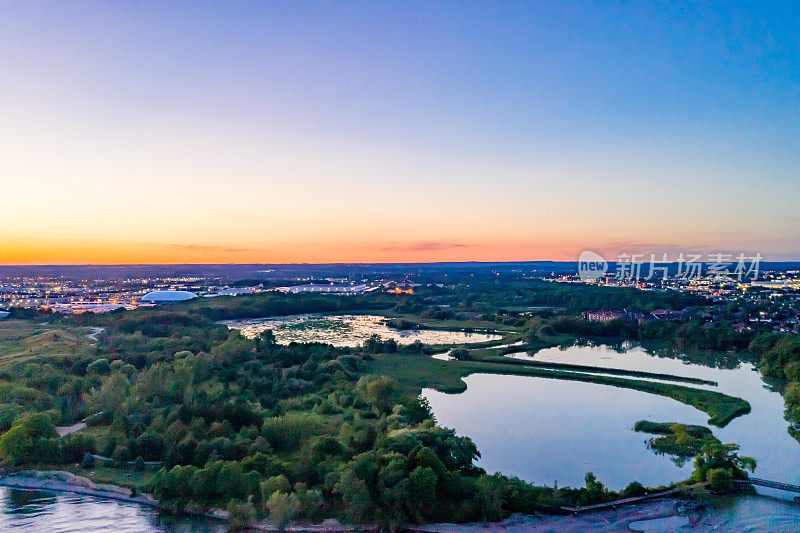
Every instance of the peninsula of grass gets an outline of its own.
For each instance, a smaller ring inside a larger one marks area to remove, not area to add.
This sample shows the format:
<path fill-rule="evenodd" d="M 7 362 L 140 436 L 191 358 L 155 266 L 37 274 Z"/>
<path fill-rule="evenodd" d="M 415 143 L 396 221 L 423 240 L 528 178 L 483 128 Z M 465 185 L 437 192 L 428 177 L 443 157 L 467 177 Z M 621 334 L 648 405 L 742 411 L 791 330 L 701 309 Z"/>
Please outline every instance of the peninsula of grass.
<path fill-rule="evenodd" d="M 523 365 L 492 363 L 480 361 L 443 361 L 420 355 L 394 354 L 376 355 L 370 363 L 369 371 L 377 374 L 390 372 L 407 394 L 419 394 L 422 388 L 431 388 L 447 393 L 459 393 L 466 390 L 466 384 L 461 378 L 477 373 L 517 375 L 587 382 L 630 389 L 668 397 L 707 413 L 710 417 L 708 423 L 722 428 L 735 418 L 750 412 L 751 406 L 747 401 L 715 391 L 700 389 L 674 383 L 668 383 L 629 378 Z"/>
<path fill-rule="evenodd" d="M 508 345 L 520 341 L 514 337 L 510 337 L 500 342 L 495 342 L 492 344 L 469 345 L 469 349 L 471 358 L 477 360 L 486 360 L 495 357 L 501 357 L 508 354 L 524 352 L 530 353 L 534 353 L 542 349 L 555 347 L 564 344 L 570 344 L 575 338 L 571 338 L 564 340 L 551 340 L 537 339 L 520 344 Z"/>
<path fill-rule="evenodd" d="M 716 386 L 717 382 L 698 378 L 662 373 L 602 367 L 568 363 L 561 363 L 538 361 L 533 361 L 503 357 L 489 356 L 491 357 L 478 358 L 474 359 L 477 361 L 494 364 L 505 364 L 525 366 L 548 369 L 598 373 L 625 376 L 656 379 L 702 385 L 709 385 Z"/>

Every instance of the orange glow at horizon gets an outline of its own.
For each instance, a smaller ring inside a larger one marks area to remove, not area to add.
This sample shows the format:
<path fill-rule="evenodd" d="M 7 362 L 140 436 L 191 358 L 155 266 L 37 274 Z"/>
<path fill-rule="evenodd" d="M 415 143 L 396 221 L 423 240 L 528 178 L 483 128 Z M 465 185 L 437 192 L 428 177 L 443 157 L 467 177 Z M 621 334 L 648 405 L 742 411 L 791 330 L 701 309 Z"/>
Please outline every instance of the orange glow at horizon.
<path fill-rule="evenodd" d="M 417 242 L 384 244 L 324 241 L 244 247 L 207 245 L 188 245 L 131 243 L 91 240 L 63 240 L 57 239 L 17 240 L 0 239 L 6 241 L 0 249 L 0 264 L 12 265 L 59 264 L 177 264 L 256 263 L 275 264 L 298 263 L 365 263 L 483 261 L 573 260 L 577 252 L 559 245 L 529 245 L 518 243 L 493 243 L 455 244 L 432 242 Z"/>
<path fill-rule="evenodd" d="M 672 256 L 689 251 L 710 253 L 724 251 L 735 252 L 754 251 L 765 252 L 765 257 L 770 261 L 770 251 L 749 240 L 722 241 L 709 234 L 698 244 L 678 248 L 669 244 L 644 244 L 645 240 L 605 239 L 596 228 L 587 228 L 580 239 L 571 236 L 572 228 L 562 228 L 535 236 L 520 235 L 516 238 L 493 238 L 490 234 L 474 235 L 475 241 L 442 238 L 429 240 L 385 241 L 364 237 L 343 238 L 318 236 L 296 236 L 292 239 L 252 242 L 239 240 L 229 243 L 222 240 L 214 242 L 150 242 L 93 238 L 48 237 L 36 235 L 25 237 L 0 235 L 0 265 L 94 264 L 265 264 L 314 263 L 384 263 L 542 261 L 575 261 L 583 250 L 589 249 L 599 253 L 609 260 L 614 260 L 621 253 L 667 253 Z"/>

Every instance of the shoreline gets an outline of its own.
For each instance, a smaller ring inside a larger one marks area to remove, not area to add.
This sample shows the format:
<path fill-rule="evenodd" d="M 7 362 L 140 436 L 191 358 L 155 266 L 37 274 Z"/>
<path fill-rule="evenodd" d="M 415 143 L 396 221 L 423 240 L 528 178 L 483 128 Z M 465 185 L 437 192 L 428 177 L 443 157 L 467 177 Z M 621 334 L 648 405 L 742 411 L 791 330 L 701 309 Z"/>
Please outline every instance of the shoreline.
<path fill-rule="evenodd" d="M 637 503 L 623 504 L 618 507 L 582 513 L 572 513 L 560 515 L 532 515 L 514 514 L 499 523 L 480 523 L 456 524 L 442 523 L 410 527 L 409 530 L 418 533 L 488 533 L 500 530 L 510 533 L 535 532 L 549 532 L 556 531 L 570 533 L 579 533 L 587 531 L 637 531 L 631 525 L 638 522 L 654 521 L 676 517 L 689 517 L 693 511 L 687 512 L 681 511 L 681 498 L 666 497 Z"/>
<path fill-rule="evenodd" d="M 86 477 L 59 470 L 53 471 L 21 470 L 10 472 L 0 470 L 0 486 L 19 490 L 34 491 L 38 490 L 81 495 L 104 499 L 136 504 L 177 516 L 183 515 L 214 520 L 223 523 L 230 522 L 228 512 L 221 509 L 213 509 L 209 511 L 187 508 L 177 511 L 163 505 L 157 500 L 145 493 L 135 496 L 130 495 L 132 489 L 112 484 L 96 483 Z M 365 525 L 361 526 L 340 524 L 336 519 L 328 519 L 318 524 L 297 524 L 282 528 L 271 525 L 263 521 L 251 524 L 246 530 L 255 531 L 333 532 L 376 531 L 375 526 Z"/>
<path fill-rule="evenodd" d="M 136 504 L 167 513 L 212 519 L 221 522 L 229 522 L 228 512 L 220 509 L 205 512 L 189 509 L 178 511 L 165 507 L 152 497 L 144 493 L 132 497 L 128 488 L 111 484 L 95 483 L 88 478 L 65 471 L 20 470 L 2 473 L 0 477 L 0 486 L 21 490 L 41 490 L 81 495 Z M 676 508 L 680 497 L 674 494 L 651 495 L 655 498 L 643 501 L 620 503 L 618 508 L 590 511 L 589 509 L 576 513 L 529 515 L 515 514 L 500 522 L 485 524 L 474 523 L 462 524 L 428 524 L 407 527 L 411 531 L 432 533 L 448 531 L 490 531 L 499 527 L 511 530 L 518 528 L 529 531 L 531 527 L 549 529 L 554 526 L 572 528 L 579 531 L 606 513 L 611 513 L 635 520 L 654 518 L 650 509 L 655 502 L 663 516 L 664 510 Z M 288 527 L 285 531 L 341 531 L 374 531 L 376 526 L 366 525 L 359 526 L 341 524 L 333 519 L 317 524 L 297 524 Z M 251 524 L 250 531 L 278 531 L 277 527 L 264 522 Z"/>
<path fill-rule="evenodd" d="M 156 500 L 146 495 L 136 496 L 131 496 L 131 489 L 117 485 L 96 483 L 86 477 L 80 476 L 67 471 L 49 471 L 27 470 L 0 474 L 0 486 L 26 490 L 50 490 L 58 492 L 67 492 L 135 503 L 158 509 L 160 506 Z"/>
<path fill-rule="evenodd" d="M 528 515 L 516 513 L 501 521 L 486 523 L 475 522 L 462 524 L 440 523 L 407 526 L 406 530 L 422 533 L 471 532 L 489 532 L 501 529 L 508 532 L 537 531 L 555 531 L 577 532 L 589 530 L 606 531 L 636 530 L 632 524 L 636 522 L 655 521 L 679 517 L 689 523 L 696 521 L 705 513 L 706 504 L 699 505 L 676 490 L 672 489 L 640 498 L 619 500 L 594 507 L 577 508 L 562 514 L 534 514 Z M 0 472 L 0 486 L 27 491 L 41 490 L 81 495 L 136 504 L 171 514 L 209 519 L 225 523 L 229 521 L 228 513 L 220 509 L 206 511 L 187 509 L 175 512 L 145 493 L 132 497 L 128 488 L 110 484 L 96 483 L 87 478 L 65 471 L 49 471 L 21 470 L 10 472 Z M 375 525 L 345 525 L 334 519 L 328 519 L 319 524 L 295 524 L 288 527 L 284 531 L 303 532 L 333 532 L 376 531 Z M 278 527 L 261 520 L 247 528 L 253 531 L 279 531 Z M 750 492 L 750 496 L 762 496 Z"/>
<path fill-rule="evenodd" d="M 0 486 L 21 490 L 43 490 L 64 493 L 69 493 L 135 504 L 170 513 L 174 512 L 148 494 L 142 493 L 136 496 L 131 496 L 131 489 L 126 487 L 111 484 L 97 483 L 86 477 L 77 475 L 67 471 L 57 470 L 53 471 L 21 470 L 17 471 L 0 473 Z M 224 521 L 228 521 L 228 512 L 221 510 L 205 511 L 186 509 L 176 513 Z"/>

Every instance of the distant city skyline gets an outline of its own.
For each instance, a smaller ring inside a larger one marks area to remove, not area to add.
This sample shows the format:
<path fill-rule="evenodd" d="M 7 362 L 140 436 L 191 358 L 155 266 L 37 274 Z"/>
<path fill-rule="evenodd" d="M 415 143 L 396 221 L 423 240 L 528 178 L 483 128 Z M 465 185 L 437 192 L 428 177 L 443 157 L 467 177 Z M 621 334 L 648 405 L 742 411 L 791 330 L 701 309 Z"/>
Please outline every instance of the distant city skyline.
<path fill-rule="evenodd" d="M 612 259 L 616 253 L 742 252 L 762 254 L 766 261 L 800 260 L 800 6 L 794 2 L 648 5 L 644 3 L 334 2 L 133 2 L 52 4 L 35 1 L 0 3 L 0 117 L 0 173 L 4 200 L 0 204 L 0 264 L 275 263 L 573 260 L 586 248 Z"/>

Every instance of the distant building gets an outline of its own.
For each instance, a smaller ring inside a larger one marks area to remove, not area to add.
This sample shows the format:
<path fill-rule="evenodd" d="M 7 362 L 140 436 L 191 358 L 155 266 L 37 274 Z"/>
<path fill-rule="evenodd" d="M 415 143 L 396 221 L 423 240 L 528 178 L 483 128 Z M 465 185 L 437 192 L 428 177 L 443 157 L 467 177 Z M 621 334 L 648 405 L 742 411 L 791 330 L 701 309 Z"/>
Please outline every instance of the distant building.
<path fill-rule="evenodd" d="M 135 306 L 129 305 L 97 302 L 95 301 L 76 301 L 65 303 L 56 303 L 48 308 L 54 312 L 64 314 L 100 313 L 103 313 L 120 309 L 133 309 Z"/>
<path fill-rule="evenodd" d="M 602 309 L 598 310 L 586 311 L 582 313 L 582 316 L 585 320 L 603 322 L 620 319 L 624 321 L 641 323 L 643 319 L 643 315 L 641 312 L 629 309 L 613 310 Z"/>
<path fill-rule="evenodd" d="M 689 317 L 690 313 L 690 309 L 686 308 L 687 309 L 680 310 L 658 309 L 651 312 L 652 317 L 657 320 L 667 320 L 680 321 L 685 320 Z"/>
<path fill-rule="evenodd" d="M 262 291 L 261 287 L 235 287 L 233 288 L 226 288 L 220 289 L 216 292 L 204 295 L 206 297 L 229 296 L 237 296 L 241 295 L 254 294 Z"/>
<path fill-rule="evenodd" d="M 414 293 L 412 284 L 408 283 L 399 283 L 394 281 L 390 281 L 382 285 L 385 291 L 389 293 L 398 294 L 412 294 Z"/>
<path fill-rule="evenodd" d="M 776 288 L 779 289 L 800 289 L 800 280 L 796 279 L 783 279 L 779 280 L 757 281 L 751 281 L 750 286 L 753 287 Z"/>
<path fill-rule="evenodd" d="M 333 284 L 306 284 L 301 285 L 282 287 L 277 287 L 276 290 L 285 293 L 297 294 L 298 293 L 322 293 L 344 295 L 349 295 L 360 294 L 374 290 L 378 287 L 371 287 L 366 284 L 355 285 Z"/>
<path fill-rule="evenodd" d="M 592 311 L 587 311 L 583 313 L 583 318 L 590 321 L 595 321 L 604 322 L 624 318 L 624 314 L 620 311 L 606 310 L 594 310 Z"/>
<path fill-rule="evenodd" d="M 148 293 L 142 297 L 141 302 L 144 303 L 158 304 L 163 303 L 183 301 L 189 300 L 197 297 L 196 293 L 188 291 L 177 291 L 166 290 L 162 291 L 153 291 Z"/>

